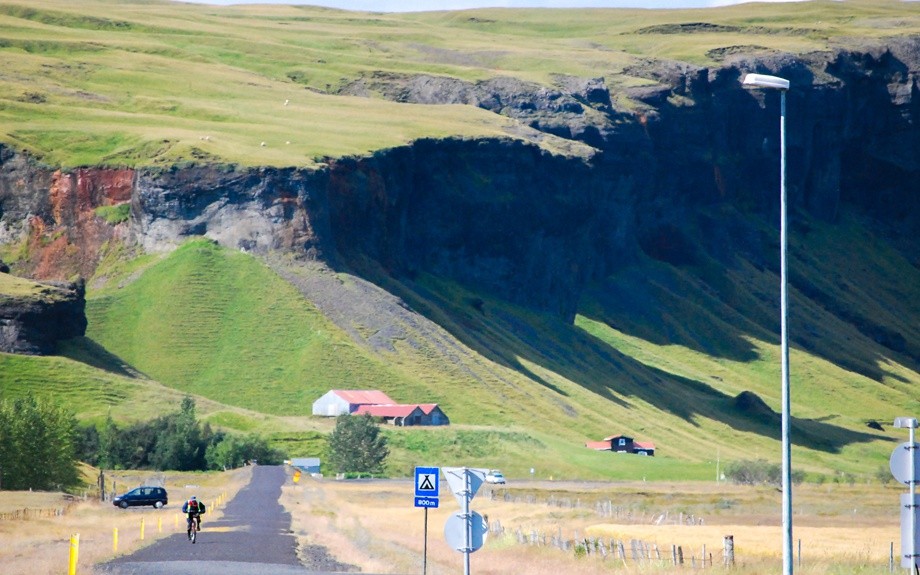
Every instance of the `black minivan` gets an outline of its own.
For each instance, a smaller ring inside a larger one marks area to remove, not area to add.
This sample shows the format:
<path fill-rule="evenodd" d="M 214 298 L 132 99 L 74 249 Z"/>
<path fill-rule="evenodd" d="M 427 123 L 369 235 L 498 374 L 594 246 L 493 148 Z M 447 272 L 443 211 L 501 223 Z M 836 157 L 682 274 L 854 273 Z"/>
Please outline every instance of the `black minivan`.
<path fill-rule="evenodd" d="M 161 508 L 168 503 L 168 498 L 166 490 L 161 487 L 147 487 L 146 486 L 136 488 L 122 495 L 116 497 L 112 500 L 114 505 L 124 509 L 130 506 L 145 506 L 149 505 L 157 508 Z"/>

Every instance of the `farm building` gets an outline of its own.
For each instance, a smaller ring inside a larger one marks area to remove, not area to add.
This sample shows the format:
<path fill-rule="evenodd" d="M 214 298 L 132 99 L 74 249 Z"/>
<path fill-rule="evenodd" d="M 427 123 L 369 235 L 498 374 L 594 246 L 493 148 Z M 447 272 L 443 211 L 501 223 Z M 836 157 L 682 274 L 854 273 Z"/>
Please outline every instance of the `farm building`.
<path fill-rule="evenodd" d="M 331 390 L 313 403 L 312 414 L 314 415 L 334 417 L 340 415 L 353 413 L 362 405 L 396 404 L 393 400 L 383 392 L 376 390 Z"/>
<path fill-rule="evenodd" d="M 302 471 L 303 472 L 313 474 L 320 474 L 320 458 L 308 457 L 306 458 L 292 458 L 290 462 L 291 466 Z"/>
<path fill-rule="evenodd" d="M 640 455 L 653 456 L 655 451 L 655 447 L 654 443 L 650 442 L 644 442 L 634 441 L 634 446 L 633 453 Z"/>
<path fill-rule="evenodd" d="M 392 404 L 388 405 L 362 405 L 352 414 L 357 415 L 367 415 L 380 418 L 387 423 L 398 426 L 430 426 L 449 425 L 449 419 L 437 404 Z"/>
<path fill-rule="evenodd" d="M 413 426 L 417 425 L 432 426 L 449 425 L 449 418 L 437 404 L 398 404 L 382 392 L 374 390 L 332 390 L 313 403 L 313 415 L 334 417 L 342 414 L 367 415 L 379 418 L 387 423 L 398 426 Z"/>
<path fill-rule="evenodd" d="M 450 421 L 446 414 L 441 409 L 437 404 L 420 404 L 419 407 L 423 413 L 423 417 L 420 425 L 430 425 L 434 426 L 449 425 Z"/>
<path fill-rule="evenodd" d="M 418 405 L 405 405 L 392 404 L 388 405 L 361 405 L 354 413 L 354 415 L 369 415 L 373 417 L 381 418 L 384 422 L 398 426 L 404 426 L 419 425 L 424 414 Z"/>
<path fill-rule="evenodd" d="M 628 453 L 654 457 L 655 447 L 653 443 L 636 441 L 633 438 L 621 435 L 614 436 L 610 436 L 601 441 L 589 441 L 585 443 L 586 447 L 599 451 L 611 451 L 619 453 Z"/>

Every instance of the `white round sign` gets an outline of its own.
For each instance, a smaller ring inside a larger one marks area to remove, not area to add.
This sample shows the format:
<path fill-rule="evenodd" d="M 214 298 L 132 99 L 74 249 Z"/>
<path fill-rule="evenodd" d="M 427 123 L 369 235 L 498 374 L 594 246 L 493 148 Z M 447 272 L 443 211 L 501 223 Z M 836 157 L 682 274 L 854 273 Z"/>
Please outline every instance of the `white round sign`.
<path fill-rule="evenodd" d="M 905 442 L 898 445 L 894 450 L 890 458 L 890 469 L 896 480 L 902 483 L 908 484 L 912 481 L 916 481 L 920 480 L 920 452 L 914 453 L 914 469 L 911 471 L 911 451 L 909 442 Z M 914 451 L 920 450 L 920 444 L 914 443 Z"/>
<path fill-rule="evenodd" d="M 466 547 L 466 521 L 461 512 L 456 512 L 449 517 L 445 525 L 444 534 L 448 545 L 458 551 L 463 552 Z M 487 538 L 488 528 L 483 518 L 478 512 L 471 511 L 471 546 L 470 551 L 473 552 L 481 548 Z"/>

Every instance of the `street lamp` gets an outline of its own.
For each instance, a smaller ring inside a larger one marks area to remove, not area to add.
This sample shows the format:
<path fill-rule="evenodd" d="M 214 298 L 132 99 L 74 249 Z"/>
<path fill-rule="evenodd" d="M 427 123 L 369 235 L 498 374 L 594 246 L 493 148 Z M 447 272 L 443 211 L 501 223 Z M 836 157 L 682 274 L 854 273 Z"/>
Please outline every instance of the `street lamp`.
<path fill-rule="evenodd" d="M 783 542 L 783 575 L 792 575 L 793 570 L 791 467 L 789 357 L 787 319 L 787 213 L 785 137 L 786 95 L 790 85 L 790 81 L 779 77 L 761 74 L 747 74 L 742 82 L 744 86 L 779 90 L 781 102 L 780 111 L 780 187 L 781 213 L 780 217 L 781 269 L 781 365 L 782 387 L 782 490 Z"/>

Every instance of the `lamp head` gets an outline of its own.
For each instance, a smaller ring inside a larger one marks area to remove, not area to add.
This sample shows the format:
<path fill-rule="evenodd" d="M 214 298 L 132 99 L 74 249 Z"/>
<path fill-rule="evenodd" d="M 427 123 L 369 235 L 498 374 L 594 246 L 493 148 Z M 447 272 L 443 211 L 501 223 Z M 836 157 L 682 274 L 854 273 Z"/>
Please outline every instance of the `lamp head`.
<path fill-rule="evenodd" d="M 784 90 L 788 90 L 790 86 L 789 80 L 775 76 L 760 74 L 752 74 L 754 73 L 746 75 L 742 83 L 746 86 Z"/>
<path fill-rule="evenodd" d="M 916 429 L 918 426 L 918 421 L 916 418 L 904 417 L 897 417 L 894 421 L 894 428 L 901 428 Z"/>

